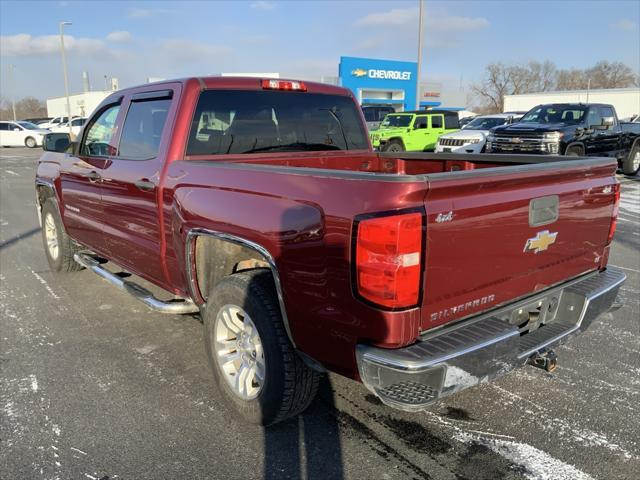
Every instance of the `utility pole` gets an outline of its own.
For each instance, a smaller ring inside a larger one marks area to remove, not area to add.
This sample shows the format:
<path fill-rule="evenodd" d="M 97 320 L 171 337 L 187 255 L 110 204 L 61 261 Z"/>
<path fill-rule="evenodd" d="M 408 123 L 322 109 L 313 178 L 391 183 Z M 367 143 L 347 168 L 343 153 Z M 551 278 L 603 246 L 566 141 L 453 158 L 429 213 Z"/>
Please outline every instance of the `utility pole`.
<path fill-rule="evenodd" d="M 418 44 L 417 73 L 417 77 L 416 82 L 417 86 L 416 91 L 416 110 L 420 110 L 420 82 L 421 74 L 422 54 L 423 32 L 423 4 L 424 0 L 419 0 L 419 21 Z"/>
<path fill-rule="evenodd" d="M 67 67 L 66 60 L 64 42 L 64 33 L 63 33 L 65 25 L 72 25 L 72 22 L 60 22 L 59 25 L 61 47 L 61 51 L 63 68 L 64 81 L 67 109 L 68 124 L 70 136 L 72 134 L 71 121 L 70 100 L 69 96 L 68 81 Z"/>
<path fill-rule="evenodd" d="M 13 80 L 13 75 L 14 65 L 9 63 L 8 67 L 9 81 L 10 94 L 12 106 L 13 120 L 13 122 L 17 120 L 16 116 L 15 101 L 15 96 Z"/>

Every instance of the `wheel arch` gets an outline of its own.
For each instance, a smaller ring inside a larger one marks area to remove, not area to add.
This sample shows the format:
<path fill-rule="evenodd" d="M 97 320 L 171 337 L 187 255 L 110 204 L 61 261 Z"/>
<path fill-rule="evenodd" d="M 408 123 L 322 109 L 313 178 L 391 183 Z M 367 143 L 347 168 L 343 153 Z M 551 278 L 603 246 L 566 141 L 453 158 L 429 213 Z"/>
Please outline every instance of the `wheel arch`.
<path fill-rule="evenodd" d="M 188 231 L 186 245 L 186 266 L 189 291 L 193 299 L 199 306 L 203 306 L 206 301 L 208 292 L 225 277 L 238 272 L 258 268 L 269 269 L 273 280 L 284 326 L 292 345 L 296 348 L 285 306 L 279 273 L 274 258 L 266 248 L 255 242 L 233 235 L 217 231 L 199 228 L 195 228 Z"/>
<path fill-rule="evenodd" d="M 571 149 L 576 147 L 580 148 L 582 152 L 582 156 L 586 155 L 586 148 L 583 142 L 572 142 L 567 145 L 564 151 L 564 156 Z"/>
<path fill-rule="evenodd" d="M 50 198 L 52 198 L 59 210 L 59 207 L 57 191 L 54 183 L 43 179 L 38 178 L 35 180 L 36 188 L 36 207 L 39 223 L 42 227 L 42 220 L 41 216 L 42 208 L 45 202 Z"/>

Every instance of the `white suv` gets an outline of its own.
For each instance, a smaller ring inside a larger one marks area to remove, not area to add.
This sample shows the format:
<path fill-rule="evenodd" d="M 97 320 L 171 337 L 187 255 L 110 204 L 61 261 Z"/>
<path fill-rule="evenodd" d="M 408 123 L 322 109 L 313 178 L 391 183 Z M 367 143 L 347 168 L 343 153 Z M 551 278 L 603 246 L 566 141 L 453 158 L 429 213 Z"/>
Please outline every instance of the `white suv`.
<path fill-rule="evenodd" d="M 478 116 L 464 126 L 461 130 L 440 136 L 435 148 L 436 153 L 450 152 L 455 153 L 483 153 L 486 142 L 486 138 L 491 128 L 514 122 L 521 118 L 521 114 L 493 114 L 495 115 Z"/>

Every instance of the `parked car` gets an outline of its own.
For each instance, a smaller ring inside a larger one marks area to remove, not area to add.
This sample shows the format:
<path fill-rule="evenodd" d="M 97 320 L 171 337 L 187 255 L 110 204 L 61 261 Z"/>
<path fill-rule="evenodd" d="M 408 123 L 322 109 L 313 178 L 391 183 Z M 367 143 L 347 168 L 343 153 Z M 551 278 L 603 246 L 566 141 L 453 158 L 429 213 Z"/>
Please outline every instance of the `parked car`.
<path fill-rule="evenodd" d="M 376 153 L 371 150 L 361 112 L 351 91 L 337 86 L 277 79 L 210 77 L 161 82 L 119 91 L 106 98 L 87 122 L 78 142 L 70 143 L 68 133 L 48 133 L 36 175 L 37 211 L 41 220 L 44 249 L 52 272 L 88 269 L 159 312 L 201 314 L 207 355 L 221 400 L 217 404 L 256 424 L 272 424 L 303 412 L 317 392 L 320 373 L 329 370 L 360 381 L 386 405 L 404 410 L 417 411 L 448 395 L 495 378 L 529 362 L 552 371 L 556 361 L 550 349 L 589 327 L 599 315 L 621 304 L 615 300 L 625 274 L 606 265 L 615 228 L 620 190 L 613 158 L 567 160 L 562 157 L 471 155 L 423 153 Z M 152 283 L 161 293 L 153 294 L 136 283 L 136 277 L 117 275 L 119 267 Z M 78 289 L 73 299 L 95 306 L 96 294 Z M 427 113 L 427 119 L 444 118 L 443 114 Z M 423 113 L 402 115 L 417 121 Z"/>
<path fill-rule="evenodd" d="M 519 122 L 495 128 L 487 140 L 486 152 L 501 153 L 527 153 L 578 156 L 601 156 L 614 157 L 625 174 L 636 175 L 640 169 L 640 124 L 632 123 L 622 123 L 618 121 L 615 109 L 612 105 L 602 104 L 563 103 L 540 105 L 535 107 L 523 116 Z"/>
<path fill-rule="evenodd" d="M 395 108 L 388 106 L 364 106 L 362 108 L 365 119 L 366 124 L 369 131 L 375 130 L 379 128 L 381 122 L 387 114 L 395 113 Z"/>
<path fill-rule="evenodd" d="M 13 146 L 25 146 L 32 148 L 42 145 L 43 136 L 50 131 L 41 128 L 29 122 L 21 121 L 12 122 L 10 121 L 0 121 L 0 146 L 4 147 Z"/>
<path fill-rule="evenodd" d="M 443 135 L 439 137 L 435 150 L 438 153 L 446 152 L 467 153 L 480 153 L 484 152 L 486 140 L 490 130 L 494 127 L 511 123 L 519 118 L 509 114 L 494 114 L 496 115 L 479 116 L 475 117 L 460 130 L 455 132 Z"/>
<path fill-rule="evenodd" d="M 440 135 L 458 130 L 459 126 L 458 114 L 454 111 L 438 110 L 420 110 L 407 112 L 388 114 L 384 119 L 378 129 L 370 133 L 371 140 L 373 147 L 381 151 L 395 152 L 410 151 L 433 151 Z"/>
<path fill-rule="evenodd" d="M 36 117 L 32 118 L 28 118 L 21 120 L 24 121 L 29 122 L 34 124 L 37 125 L 40 123 L 42 123 L 47 122 L 51 120 L 51 117 Z"/>
<path fill-rule="evenodd" d="M 82 117 L 78 117 L 71 120 L 71 131 L 74 136 L 78 136 L 82 127 L 86 121 L 86 118 Z M 53 132 L 69 132 L 69 122 L 64 123 L 49 129 Z"/>
<path fill-rule="evenodd" d="M 56 127 L 60 125 L 68 122 L 68 116 L 59 116 L 53 118 L 48 121 L 43 122 L 38 124 L 41 128 L 45 128 L 50 129 Z M 76 116 L 72 116 L 72 119 L 77 117 Z"/>

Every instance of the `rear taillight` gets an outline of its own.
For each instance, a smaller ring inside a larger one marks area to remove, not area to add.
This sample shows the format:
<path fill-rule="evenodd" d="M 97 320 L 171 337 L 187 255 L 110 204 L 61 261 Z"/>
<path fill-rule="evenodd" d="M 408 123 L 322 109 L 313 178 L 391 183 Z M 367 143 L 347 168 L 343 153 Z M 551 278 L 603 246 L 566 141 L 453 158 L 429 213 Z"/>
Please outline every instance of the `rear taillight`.
<path fill-rule="evenodd" d="M 307 87 L 303 82 L 297 81 L 289 81 L 273 79 L 263 79 L 261 83 L 263 89 L 279 90 L 298 91 L 307 91 Z"/>
<path fill-rule="evenodd" d="M 621 184 L 617 183 L 613 185 L 613 189 L 615 194 L 615 198 L 612 212 L 611 217 L 611 222 L 607 241 L 607 245 L 611 243 L 615 234 L 617 224 L 617 220 L 619 208 L 620 196 L 620 185 Z"/>
<path fill-rule="evenodd" d="M 357 223 L 355 264 L 357 293 L 364 299 L 381 306 L 393 309 L 412 307 L 417 305 L 420 297 L 423 229 L 423 215 L 419 213 L 407 213 L 395 215 L 363 219 Z"/>

